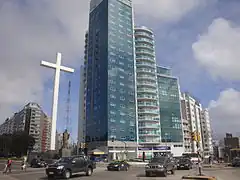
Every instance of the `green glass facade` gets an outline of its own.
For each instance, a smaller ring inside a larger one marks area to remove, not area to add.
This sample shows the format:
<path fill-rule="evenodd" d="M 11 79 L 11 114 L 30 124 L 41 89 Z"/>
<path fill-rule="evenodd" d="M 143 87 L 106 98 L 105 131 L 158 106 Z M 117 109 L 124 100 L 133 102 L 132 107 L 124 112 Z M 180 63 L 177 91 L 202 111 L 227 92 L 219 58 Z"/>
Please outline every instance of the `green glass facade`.
<path fill-rule="evenodd" d="M 160 114 L 161 132 L 162 142 L 183 142 L 183 136 L 182 127 L 181 114 L 180 97 L 180 93 L 178 79 L 175 77 L 171 76 L 171 70 L 167 68 L 161 67 L 157 67 L 158 88 L 159 98 L 160 110 Z"/>

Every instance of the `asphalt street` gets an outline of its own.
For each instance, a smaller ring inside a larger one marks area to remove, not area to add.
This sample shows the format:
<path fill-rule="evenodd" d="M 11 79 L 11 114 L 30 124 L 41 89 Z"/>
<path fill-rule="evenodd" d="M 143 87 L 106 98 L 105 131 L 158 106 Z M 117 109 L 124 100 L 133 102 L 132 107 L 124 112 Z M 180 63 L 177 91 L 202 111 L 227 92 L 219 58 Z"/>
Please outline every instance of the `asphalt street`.
<path fill-rule="evenodd" d="M 122 171 L 124 172 L 112 172 L 106 171 L 106 169 L 102 167 L 100 167 L 95 170 L 93 175 L 89 177 L 85 176 L 84 174 L 80 174 L 71 178 L 74 180 L 135 180 L 180 180 L 183 175 L 193 175 L 197 173 L 197 169 L 193 169 L 189 171 L 186 170 L 176 171 L 175 175 L 170 175 L 167 177 L 145 177 L 145 175 L 144 168 L 131 168 L 128 172 Z M 44 180 L 48 179 L 45 174 L 44 169 L 28 169 L 27 172 L 23 172 L 19 170 L 16 170 L 11 173 L 13 174 L 7 175 L 1 175 L 0 178 L 2 180 Z M 239 180 L 240 174 L 240 168 L 208 168 L 203 170 L 204 174 L 214 176 L 218 178 L 218 180 Z"/>

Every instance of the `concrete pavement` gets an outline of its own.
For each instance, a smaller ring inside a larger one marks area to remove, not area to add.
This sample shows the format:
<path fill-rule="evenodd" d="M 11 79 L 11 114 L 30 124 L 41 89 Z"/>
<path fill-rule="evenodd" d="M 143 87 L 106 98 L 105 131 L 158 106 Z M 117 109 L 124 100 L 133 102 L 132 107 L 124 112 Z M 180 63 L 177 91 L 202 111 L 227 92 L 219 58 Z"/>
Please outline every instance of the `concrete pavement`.
<path fill-rule="evenodd" d="M 91 177 L 87 177 L 83 174 L 78 175 L 73 177 L 72 179 L 75 180 L 129 180 L 157 180 L 155 179 L 164 180 L 180 180 L 182 176 L 187 175 L 193 175 L 197 174 L 197 169 L 176 171 L 175 175 L 170 175 L 166 178 L 162 177 L 145 177 L 145 173 L 144 168 L 140 167 L 142 168 L 133 167 L 127 172 L 124 171 L 120 172 L 112 172 L 106 171 L 106 168 L 102 167 L 98 167 L 94 172 L 92 176 Z M 204 168 L 203 171 L 204 174 L 217 177 L 218 179 L 219 180 L 239 180 L 240 174 L 240 168 Z M 42 180 L 47 179 L 46 175 L 45 174 L 44 169 L 38 170 L 40 169 L 33 169 L 33 170 L 25 172 L 20 171 L 16 171 L 13 173 L 9 175 L 0 176 L 1 180 L 35 180 Z"/>

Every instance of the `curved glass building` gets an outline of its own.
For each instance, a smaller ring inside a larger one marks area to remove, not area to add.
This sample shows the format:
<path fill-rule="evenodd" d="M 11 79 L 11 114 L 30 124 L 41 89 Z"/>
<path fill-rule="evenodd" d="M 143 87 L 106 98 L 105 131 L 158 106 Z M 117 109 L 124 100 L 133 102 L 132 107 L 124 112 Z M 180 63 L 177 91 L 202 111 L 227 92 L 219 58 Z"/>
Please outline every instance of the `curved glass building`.
<path fill-rule="evenodd" d="M 139 145 L 148 145 L 159 144 L 161 141 L 160 114 L 159 111 L 159 104 L 158 89 L 157 78 L 156 61 L 155 52 L 154 37 L 153 32 L 149 29 L 145 27 L 135 27 L 135 39 L 136 69 L 137 95 L 138 117 L 138 141 Z"/>

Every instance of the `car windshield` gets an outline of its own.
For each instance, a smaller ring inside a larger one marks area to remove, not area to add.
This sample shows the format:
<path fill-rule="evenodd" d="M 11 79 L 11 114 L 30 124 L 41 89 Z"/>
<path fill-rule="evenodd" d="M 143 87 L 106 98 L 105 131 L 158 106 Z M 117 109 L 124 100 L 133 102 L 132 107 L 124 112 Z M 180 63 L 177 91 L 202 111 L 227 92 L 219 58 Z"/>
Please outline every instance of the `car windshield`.
<path fill-rule="evenodd" d="M 66 163 L 72 160 L 74 158 L 68 157 L 64 157 L 60 159 L 59 158 L 58 163 Z"/>
<path fill-rule="evenodd" d="M 180 159 L 179 162 L 184 163 L 186 163 L 190 161 L 187 159 Z"/>
<path fill-rule="evenodd" d="M 163 163 L 165 160 L 165 158 L 154 158 L 149 162 L 152 163 Z"/>

